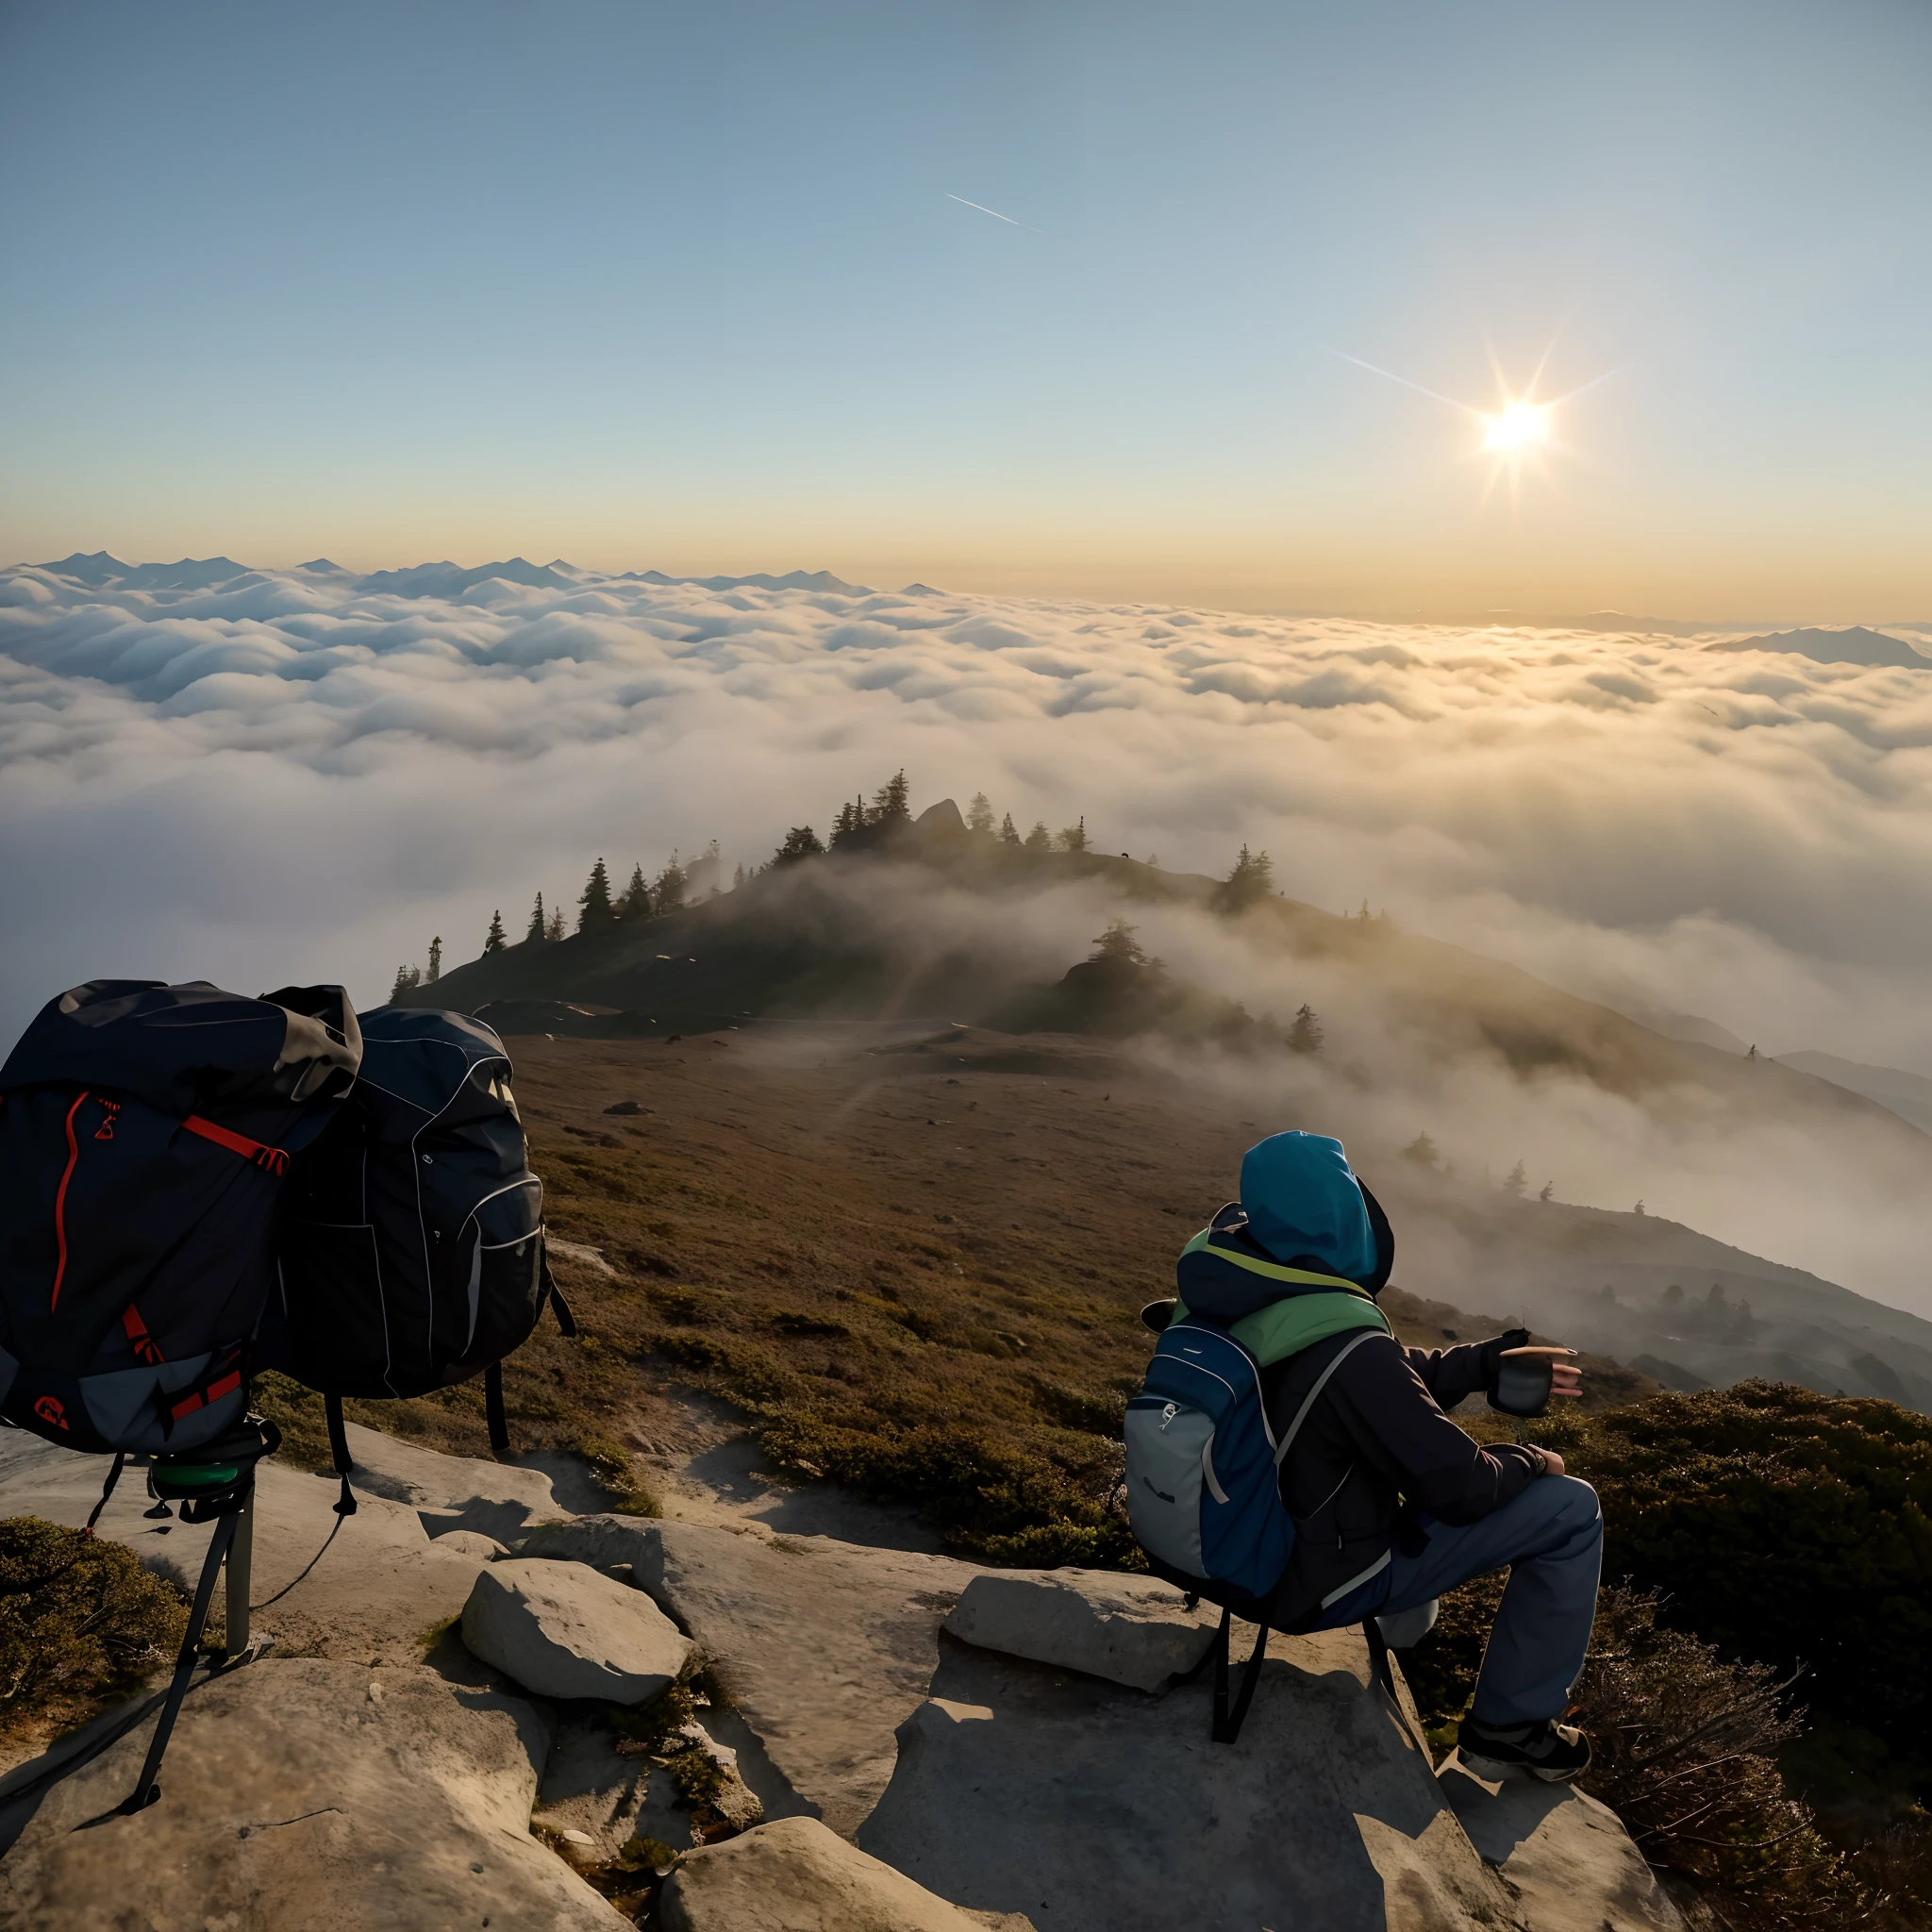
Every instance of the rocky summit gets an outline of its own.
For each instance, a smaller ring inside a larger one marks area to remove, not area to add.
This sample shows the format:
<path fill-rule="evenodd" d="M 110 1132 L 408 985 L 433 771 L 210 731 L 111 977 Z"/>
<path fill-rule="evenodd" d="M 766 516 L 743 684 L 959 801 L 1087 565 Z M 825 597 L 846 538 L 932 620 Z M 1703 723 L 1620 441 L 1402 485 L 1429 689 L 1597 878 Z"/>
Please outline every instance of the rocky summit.
<path fill-rule="evenodd" d="M 1209 1742 L 1208 1621 L 1160 1584 L 1101 1573 L 998 1571 L 925 1552 L 779 1531 L 751 1517 L 674 1522 L 567 1509 L 543 1473 L 449 1457 L 357 1430 L 358 1510 L 310 1573 L 258 1619 L 278 1642 L 256 1661 L 200 1676 L 186 1704 L 153 1807 L 122 1816 L 152 1725 L 151 1699 L 104 1716 L 0 1779 L 0 1927 L 68 1932 L 218 1927 L 226 1932 L 657 1925 L 696 1932 L 1099 1932 L 1187 1926 L 1208 1932 L 1667 1932 L 1682 1924 L 1613 1814 L 1580 1792 L 1432 1768 L 1412 1705 L 1375 1683 L 1359 1631 L 1276 1639 L 1238 1745 Z M 256 1576 L 262 1594 L 303 1568 L 332 1525 L 330 1481 L 269 1465 L 257 1502 Z M 92 1463 L 18 1435 L 0 1443 L 0 1512 L 80 1524 L 93 1501 Z M 100 1524 L 156 1570 L 192 1575 L 208 1531 L 147 1516 L 130 1484 Z"/>

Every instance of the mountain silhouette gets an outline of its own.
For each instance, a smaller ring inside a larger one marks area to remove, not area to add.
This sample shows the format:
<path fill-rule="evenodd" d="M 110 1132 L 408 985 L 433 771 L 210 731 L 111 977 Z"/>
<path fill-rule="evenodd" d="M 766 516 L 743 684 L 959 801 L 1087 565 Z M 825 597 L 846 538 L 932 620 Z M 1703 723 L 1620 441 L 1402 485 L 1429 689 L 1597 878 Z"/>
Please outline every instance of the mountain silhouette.
<path fill-rule="evenodd" d="M 1932 668 L 1932 658 L 1901 640 L 1859 625 L 1840 629 L 1803 628 L 1707 645 L 1706 651 L 1726 653 L 1756 651 L 1798 655 L 1817 662 L 1910 668 Z"/>

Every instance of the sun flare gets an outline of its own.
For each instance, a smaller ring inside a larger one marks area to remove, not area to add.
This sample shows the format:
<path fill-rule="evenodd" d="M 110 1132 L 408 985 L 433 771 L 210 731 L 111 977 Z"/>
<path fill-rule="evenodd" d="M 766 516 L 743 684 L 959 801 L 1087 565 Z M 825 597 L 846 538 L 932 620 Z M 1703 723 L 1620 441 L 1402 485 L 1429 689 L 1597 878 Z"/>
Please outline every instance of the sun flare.
<path fill-rule="evenodd" d="M 1501 411 L 1485 419 L 1484 447 L 1486 451 L 1506 455 L 1520 454 L 1546 443 L 1550 438 L 1549 406 L 1521 401 L 1507 404 Z"/>

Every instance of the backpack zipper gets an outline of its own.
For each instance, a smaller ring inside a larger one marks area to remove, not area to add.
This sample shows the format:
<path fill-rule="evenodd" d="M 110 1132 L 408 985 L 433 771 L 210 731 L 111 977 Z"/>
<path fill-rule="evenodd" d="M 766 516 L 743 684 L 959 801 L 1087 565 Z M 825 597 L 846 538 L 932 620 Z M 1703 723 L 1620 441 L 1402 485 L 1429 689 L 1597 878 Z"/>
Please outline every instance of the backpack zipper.
<path fill-rule="evenodd" d="M 77 1162 L 78 1147 L 75 1130 L 75 1119 L 81 1106 L 89 1097 L 89 1091 L 83 1091 L 69 1108 L 65 1121 L 65 1132 L 69 1154 L 57 1192 L 54 1214 L 57 1239 L 58 1261 L 49 1306 L 50 1313 L 56 1311 L 68 1258 L 68 1245 L 64 1219 L 64 1206 L 69 1186 Z"/>

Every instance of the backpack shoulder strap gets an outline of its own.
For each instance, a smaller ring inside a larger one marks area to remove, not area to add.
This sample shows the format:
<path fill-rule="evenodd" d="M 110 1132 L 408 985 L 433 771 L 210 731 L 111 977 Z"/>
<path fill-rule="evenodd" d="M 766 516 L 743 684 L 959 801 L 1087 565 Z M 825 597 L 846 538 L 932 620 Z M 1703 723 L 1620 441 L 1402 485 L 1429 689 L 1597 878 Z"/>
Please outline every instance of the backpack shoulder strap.
<path fill-rule="evenodd" d="M 1330 1378 L 1348 1355 L 1367 1341 L 1384 1335 L 1386 1331 L 1380 1328 L 1364 1328 L 1357 1331 L 1333 1357 L 1324 1368 L 1285 1430 L 1275 1451 L 1274 1461 L 1278 1469 L 1294 1439 Z"/>

